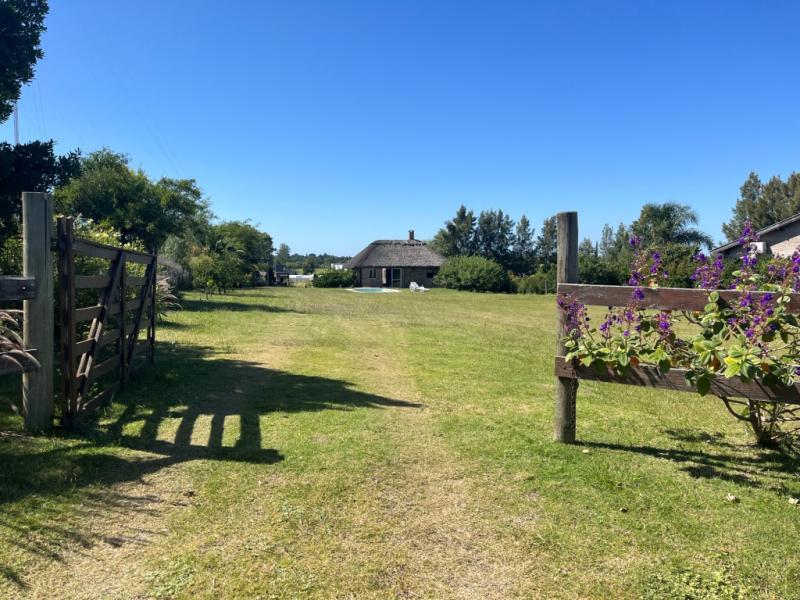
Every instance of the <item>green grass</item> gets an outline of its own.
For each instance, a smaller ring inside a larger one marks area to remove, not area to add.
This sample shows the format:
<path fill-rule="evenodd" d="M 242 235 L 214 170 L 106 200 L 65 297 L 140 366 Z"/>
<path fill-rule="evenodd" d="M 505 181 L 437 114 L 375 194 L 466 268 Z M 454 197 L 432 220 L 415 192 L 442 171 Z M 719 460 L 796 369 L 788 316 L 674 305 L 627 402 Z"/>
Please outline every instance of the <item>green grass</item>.
<path fill-rule="evenodd" d="M 788 500 L 800 496 L 799 464 L 777 453 L 755 448 L 746 429 L 727 414 L 719 401 L 625 386 L 582 383 L 578 399 L 578 445 L 565 446 L 552 443 L 554 320 L 554 297 L 469 294 L 436 290 L 426 294 L 359 295 L 340 290 L 266 289 L 205 298 L 194 293 L 159 331 L 158 363 L 133 381 L 81 436 L 24 437 L 17 416 L 0 413 L 0 597 L 237 598 L 531 597 L 538 598 L 800 598 L 800 509 Z"/>

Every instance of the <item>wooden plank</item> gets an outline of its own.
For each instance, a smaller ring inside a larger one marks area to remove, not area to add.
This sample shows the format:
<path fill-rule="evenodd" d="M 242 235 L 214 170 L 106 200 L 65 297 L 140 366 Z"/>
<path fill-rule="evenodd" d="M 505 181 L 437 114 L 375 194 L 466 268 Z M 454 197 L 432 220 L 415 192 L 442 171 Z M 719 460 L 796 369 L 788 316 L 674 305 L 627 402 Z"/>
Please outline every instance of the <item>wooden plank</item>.
<path fill-rule="evenodd" d="M 154 262 L 154 256 L 150 254 L 146 254 L 128 250 L 125 250 L 125 258 L 127 262 L 149 265 Z"/>
<path fill-rule="evenodd" d="M 58 295 L 60 319 L 61 373 L 62 387 L 61 404 L 62 412 L 68 425 L 77 412 L 77 400 L 75 376 L 76 372 L 76 357 L 74 351 L 74 347 L 76 343 L 76 320 L 75 291 L 73 286 L 74 272 L 74 261 L 73 244 L 74 240 L 73 217 L 58 217 L 58 268 L 59 286 Z"/>
<path fill-rule="evenodd" d="M 53 423 L 53 371 L 54 321 L 53 298 L 53 259 L 51 248 L 53 218 L 52 195 L 40 192 L 22 192 L 23 269 L 23 275 L 36 279 L 39 285 L 39 295 L 23 301 L 23 342 L 26 348 L 39 348 L 39 360 L 46 368 L 24 373 L 22 377 L 22 401 L 25 429 L 30 432 L 50 431 Z"/>
<path fill-rule="evenodd" d="M 85 372 L 82 377 L 85 389 L 88 390 L 89 384 L 94 381 L 116 369 L 120 363 L 120 356 L 117 354 L 96 365 L 92 365 L 87 379 Z"/>
<path fill-rule="evenodd" d="M 82 413 L 87 414 L 100 408 L 108 402 L 109 402 L 115 393 L 121 388 L 121 381 L 117 381 L 93 395 L 81 406 Z"/>
<path fill-rule="evenodd" d="M 141 340 L 137 340 L 135 344 L 131 353 L 131 358 L 132 358 L 149 349 L 149 339 L 145 339 Z"/>
<path fill-rule="evenodd" d="M 127 276 L 127 286 L 138 286 L 145 285 L 147 281 L 146 277 L 142 276 Z"/>
<path fill-rule="evenodd" d="M 664 288 L 655 289 L 643 288 L 644 299 L 636 304 L 644 309 L 702 311 L 708 302 L 709 291 L 689 288 Z M 613 307 L 628 306 L 635 288 L 630 286 L 593 285 L 568 283 L 558 283 L 558 294 L 567 294 L 570 298 L 589 306 L 600 306 Z M 718 290 L 722 305 L 739 302 L 740 292 L 733 290 Z M 793 294 L 788 308 L 794 312 L 800 312 L 800 294 Z M 763 296 L 764 292 L 755 292 L 752 297 L 757 301 Z"/>
<path fill-rule="evenodd" d="M 557 214 L 557 254 L 556 275 L 558 284 L 572 283 L 577 282 L 578 268 L 578 217 L 576 212 L 562 212 Z M 576 410 L 577 380 L 573 378 L 558 377 L 556 381 L 556 393 L 554 417 L 554 441 L 565 443 L 574 443 L 576 436 Z M 557 353 L 562 354 L 566 351 L 563 337 L 565 332 L 565 314 L 563 310 L 557 309 Z"/>
<path fill-rule="evenodd" d="M 667 374 L 661 374 L 656 367 L 642 365 L 630 368 L 624 377 L 608 369 L 599 372 L 593 368 L 567 362 L 563 356 L 555 356 L 555 375 L 562 378 L 579 379 L 648 387 L 683 392 L 697 393 L 695 389 L 685 380 L 685 369 L 671 369 Z M 800 383 L 791 388 L 771 388 L 756 382 L 746 383 L 737 378 L 727 379 L 721 376 L 712 379 L 710 393 L 721 397 L 734 398 L 748 398 L 754 400 L 792 404 L 800 404 Z"/>
<path fill-rule="evenodd" d="M 74 279 L 74 287 L 77 289 L 82 289 L 105 288 L 110 284 L 110 277 L 107 275 L 76 275 Z"/>
<path fill-rule="evenodd" d="M 123 249 L 113 246 L 81 238 L 75 238 L 75 252 L 79 254 L 110 260 L 116 260 L 121 249 L 126 253 L 126 261 L 148 264 L 154 260 L 154 255 L 127 249 Z"/>
<path fill-rule="evenodd" d="M 37 294 L 37 283 L 35 277 L 7 276 L 0 276 L 0 301 L 10 301 L 34 299 Z"/>
<path fill-rule="evenodd" d="M 38 355 L 38 350 L 29 350 L 25 353 L 19 352 L 0 352 L 0 376 L 10 374 L 17 374 L 35 371 L 39 369 L 39 365 L 36 359 Z"/>
<path fill-rule="evenodd" d="M 75 318 L 76 323 L 94 319 L 102 314 L 103 305 L 97 305 L 93 306 L 80 308 L 74 310 Z M 114 315 L 119 313 L 120 309 L 119 303 L 109 304 L 107 314 L 109 316 Z"/>
<path fill-rule="evenodd" d="M 75 254 L 108 260 L 115 260 L 118 255 L 118 249 L 91 241 L 79 238 L 74 238 L 73 246 L 73 250 Z"/>
<path fill-rule="evenodd" d="M 98 349 L 102 348 L 110 343 L 120 339 L 120 329 L 114 329 L 104 333 L 98 343 Z M 91 351 L 92 347 L 96 340 L 90 338 L 81 341 L 75 344 L 74 349 L 76 355 L 81 355 Z"/>

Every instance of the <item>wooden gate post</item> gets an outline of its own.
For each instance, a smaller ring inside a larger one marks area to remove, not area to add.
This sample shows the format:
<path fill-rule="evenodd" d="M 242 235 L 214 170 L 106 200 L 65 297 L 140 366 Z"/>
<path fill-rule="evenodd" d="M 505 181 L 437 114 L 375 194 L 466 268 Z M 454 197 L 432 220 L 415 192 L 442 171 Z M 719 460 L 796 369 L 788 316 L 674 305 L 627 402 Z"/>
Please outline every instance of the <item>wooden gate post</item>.
<path fill-rule="evenodd" d="M 577 212 L 563 212 L 557 214 L 557 283 L 577 283 L 578 263 L 578 219 Z M 574 443 L 576 436 L 576 397 L 578 385 L 578 379 L 556 377 L 556 392 L 554 434 L 554 440 L 563 443 Z M 561 356 L 565 354 L 564 336 L 565 318 L 563 311 L 559 309 L 557 321 L 557 355 Z"/>
<path fill-rule="evenodd" d="M 24 301 L 23 341 L 26 348 L 37 349 L 40 369 L 23 374 L 23 407 L 25 428 L 29 431 L 38 432 L 49 431 L 52 426 L 53 404 L 53 349 L 54 339 L 53 264 L 51 249 L 52 220 L 53 214 L 51 194 L 33 192 L 22 192 L 23 254 L 23 275 L 36 278 L 37 292 L 36 298 Z"/>

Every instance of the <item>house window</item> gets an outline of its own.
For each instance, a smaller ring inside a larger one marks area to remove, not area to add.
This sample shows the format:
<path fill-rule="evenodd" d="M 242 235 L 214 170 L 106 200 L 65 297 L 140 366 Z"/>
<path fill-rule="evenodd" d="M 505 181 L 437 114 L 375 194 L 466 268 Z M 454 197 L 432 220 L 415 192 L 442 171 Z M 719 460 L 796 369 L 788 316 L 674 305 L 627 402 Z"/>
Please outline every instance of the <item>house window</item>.
<path fill-rule="evenodd" d="M 371 279 L 375 279 L 377 278 L 377 274 L 376 269 L 372 268 L 374 269 L 369 269 L 368 278 Z"/>

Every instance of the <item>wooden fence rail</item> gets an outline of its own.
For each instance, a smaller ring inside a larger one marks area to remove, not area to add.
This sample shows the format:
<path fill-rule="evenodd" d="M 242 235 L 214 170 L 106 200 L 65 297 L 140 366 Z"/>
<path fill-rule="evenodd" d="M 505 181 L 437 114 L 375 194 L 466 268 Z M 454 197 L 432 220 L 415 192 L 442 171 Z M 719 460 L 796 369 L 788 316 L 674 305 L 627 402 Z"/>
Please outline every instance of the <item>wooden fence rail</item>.
<path fill-rule="evenodd" d="M 554 368 L 557 381 L 554 440 L 565 443 L 574 443 L 576 434 L 576 399 L 579 380 L 589 380 L 696 393 L 696 389 L 686 381 L 684 369 L 672 369 L 667 373 L 661 373 L 656 367 L 646 365 L 630 366 L 624 376 L 609 369 L 598 371 L 592 367 L 583 366 L 576 361 L 566 361 L 564 341 L 564 311 L 558 309 L 558 342 Z M 628 305 L 635 288 L 628 286 L 592 285 L 577 284 L 577 213 L 571 212 L 558 214 L 557 294 L 588 306 L 623 307 Z M 758 401 L 800 404 L 800 383 L 792 387 L 770 387 L 757 382 L 742 383 L 741 379 L 718 377 L 712 379 L 710 393 L 723 398 L 747 398 Z M 708 290 L 676 288 L 643 288 L 644 298 L 636 306 L 646 309 L 673 311 L 702 311 L 709 301 Z M 738 300 L 739 292 L 730 290 L 718 290 L 722 306 Z M 800 294 L 794 294 L 789 305 L 790 310 L 800 313 Z M 754 292 L 753 297 L 757 301 L 764 293 Z"/>

